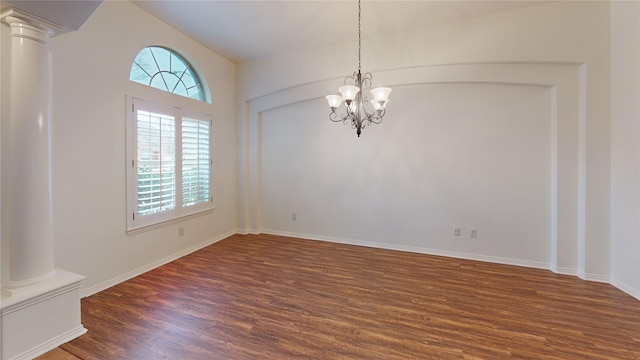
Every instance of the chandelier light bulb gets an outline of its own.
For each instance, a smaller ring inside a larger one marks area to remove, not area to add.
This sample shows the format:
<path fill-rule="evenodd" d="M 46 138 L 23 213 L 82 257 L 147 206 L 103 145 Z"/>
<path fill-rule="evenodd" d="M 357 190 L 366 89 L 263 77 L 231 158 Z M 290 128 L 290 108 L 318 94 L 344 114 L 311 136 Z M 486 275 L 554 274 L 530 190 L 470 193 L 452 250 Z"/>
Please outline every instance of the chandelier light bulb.
<path fill-rule="evenodd" d="M 373 99 L 369 101 L 373 104 L 375 110 L 378 111 L 383 110 L 388 102 L 390 101 L 388 100 L 380 101 Z"/>
<path fill-rule="evenodd" d="M 361 90 L 356 86 L 350 85 L 346 85 L 344 86 L 343 86 L 338 89 L 345 101 L 350 102 L 356 99 L 357 93 Z"/>
<path fill-rule="evenodd" d="M 328 102 L 331 109 L 334 110 L 338 108 L 341 104 L 343 100 L 343 97 L 338 95 L 327 95 L 326 98 Z"/>
<path fill-rule="evenodd" d="M 385 87 L 379 87 L 371 90 L 372 95 L 374 96 L 375 100 L 379 102 L 383 102 L 388 100 L 388 97 L 392 90 L 391 88 Z"/>

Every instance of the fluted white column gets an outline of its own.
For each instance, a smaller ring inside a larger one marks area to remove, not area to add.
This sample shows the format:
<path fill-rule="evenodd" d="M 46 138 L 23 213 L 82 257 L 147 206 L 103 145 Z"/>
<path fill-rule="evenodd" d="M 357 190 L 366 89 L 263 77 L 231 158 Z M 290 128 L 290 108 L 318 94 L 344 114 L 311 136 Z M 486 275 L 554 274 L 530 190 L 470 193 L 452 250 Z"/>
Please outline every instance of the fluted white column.
<path fill-rule="evenodd" d="M 29 15 L 13 11 L 2 19 L 10 25 L 11 33 L 10 117 L 7 128 L 9 173 L 8 178 L 10 188 L 8 212 L 9 242 L 9 277 L 5 285 L 6 289 L 19 288 L 37 282 L 54 274 L 52 216 L 51 141 L 52 66 L 50 44 L 50 37 L 57 29 L 55 25 Z"/>

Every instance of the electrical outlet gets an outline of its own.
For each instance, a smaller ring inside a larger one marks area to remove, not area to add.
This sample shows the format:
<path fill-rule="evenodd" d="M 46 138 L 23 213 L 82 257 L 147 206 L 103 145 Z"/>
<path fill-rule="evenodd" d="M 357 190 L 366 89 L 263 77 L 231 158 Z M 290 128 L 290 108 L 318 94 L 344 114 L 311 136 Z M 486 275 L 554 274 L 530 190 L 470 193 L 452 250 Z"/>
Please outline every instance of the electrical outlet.
<path fill-rule="evenodd" d="M 453 233 L 454 236 L 461 236 L 461 228 L 459 227 L 455 227 Z"/>
<path fill-rule="evenodd" d="M 184 229 L 185 228 L 181 227 L 179 228 L 178 229 L 178 236 L 183 236 L 184 234 Z"/>
<path fill-rule="evenodd" d="M 297 220 L 297 216 L 296 213 L 292 213 L 291 218 L 292 221 L 296 221 Z"/>
<path fill-rule="evenodd" d="M 470 237 L 472 238 L 476 238 L 478 237 L 478 233 L 477 231 L 479 230 L 475 229 L 470 229 Z"/>

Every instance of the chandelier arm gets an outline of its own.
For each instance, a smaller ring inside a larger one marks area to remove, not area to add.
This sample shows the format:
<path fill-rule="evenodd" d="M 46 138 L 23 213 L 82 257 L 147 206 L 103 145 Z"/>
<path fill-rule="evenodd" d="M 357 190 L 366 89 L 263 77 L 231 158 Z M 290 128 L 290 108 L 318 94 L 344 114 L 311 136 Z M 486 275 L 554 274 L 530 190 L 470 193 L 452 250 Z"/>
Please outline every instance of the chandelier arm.
<path fill-rule="evenodd" d="M 365 72 L 367 73 L 362 74 L 361 81 L 361 91 L 366 89 L 370 89 L 371 88 L 372 80 L 372 74 L 369 72 Z"/>
<path fill-rule="evenodd" d="M 329 115 L 329 119 L 333 122 L 343 122 L 344 125 L 351 123 L 352 127 L 356 129 L 356 123 L 357 119 L 352 115 L 354 114 L 346 114 L 341 116 L 340 117 L 336 111 L 332 111 Z"/>
<path fill-rule="evenodd" d="M 382 122 L 382 118 L 380 117 L 371 117 L 373 118 L 369 118 L 369 124 L 380 124 Z"/>
<path fill-rule="evenodd" d="M 381 109 L 376 111 L 375 112 L 369 119 L 371 119 L 369 121 L 370 123 L 379 124 L 382 122 L 384 114 L 385 114 L 385 109 Z"/>
<path fill-rule="evenodd" d="M 344 85 L 353 85 L 357 86 L 357 72 L 355 72 L 350 76 L 345 77 L 344 82 L 343 80 Z"/>

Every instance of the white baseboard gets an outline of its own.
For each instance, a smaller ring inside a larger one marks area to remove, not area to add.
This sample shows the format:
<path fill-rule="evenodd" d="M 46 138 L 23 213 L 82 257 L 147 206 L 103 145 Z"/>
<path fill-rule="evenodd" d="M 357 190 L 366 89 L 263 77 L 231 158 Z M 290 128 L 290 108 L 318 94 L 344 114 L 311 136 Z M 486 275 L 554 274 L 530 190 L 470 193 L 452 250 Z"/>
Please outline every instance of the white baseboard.
<path fill-rule="evenodd" d="M 505 258 L 465 253 L 402 245 L 372 242 L 334 237 L 313 235 L 300 233 L 290 232 L 268 229 L 262 229 L 262 233 L 283 236 L 293 237 L 311 240 L 324 241 L 353 245 L 403 251 L 449 257 L 463 259 L 518 266 L 548 270 L 558 274 L 572 276 L 579 276 L 578 269 L 568 268 L 559 268 L 553 269 L 550 264 L 519 259 Z M 584 274 L 583 280 L 610 284 L 639 300 L 640 300 L 640 290 L 623 283 L 610 278 L 609 276 L 597 274 Z"/>
<path fill-rule="evenodd" d="M 602 275 L 596 274 L 586 274 L 585 276 L 585 280 L 589 281 L 596 282 L 611 284 L 611 280 L 609 276 Z"/>
<path fill-rule="evenodd" d="M 37 346 L 32 348 L 27 351 L 12 358 L 7 360 L 17 360 L 32 359 L 44 354 L 58 347 L 63 344 L 68 342 L 82 335 L 87 332 L 87 329 L 80 325 L 79 326 L 49 340 Z"/>
<path fill-rule="evenodd" d="M 81 297 L 87 297 L 158 267 L 203 248 L 235 234 L 257 234 L 261 233 L 300 238 L 310 240 L 323 241 L 353 245 L 434 255 L 455 258 L 479 261 L 547 270 L 551 270 L 558 274 L 573 276 L 578 276 L 578 270 L 570 268 L 562 268 L 552 269 L 551 264 L 525 260 L 482 255 L 403 245 L 363 241 L 359 240 L 299 233 L 267 229 L 236 229 L 204 242 L 178 252 L 94 286 L 80 290 Z M 640 300 L 640 290 L 631 287 L 608 276 L 596 274 L 585 274 L 584 280 L 610 284 Z"/>
<path fill-rule="evenodd" d="M 639 300 L 640 300 L 640 289 L 633 288 L 633 287 L 623 282 L 616 279 L 611 279 L 610 284 L 633 297 Z"/>
<path fill-rule="evenodd" d="M 550 269 L 550 264 L 546 263 L 517 259 L 481 255 L 419 247 L 384 243 L 372 242 L 350 239 L 322 236 L 281 231 L 269 229 L 263 229 L 262 232 L 268 234 L 301 238 L 311 240 L 325 241 L 337 243 L 401 251 L 463 259 L 518 266 L 532 268 L 543 269 L 547 270 Z"/>
<path fill-rule="evenodd" d="M 0 312 L 0 327 L 4 330 L 0 332 L 0 358 L 7 359 L 31 359 L 48 351 L 85 333 L 86 329 L 81 325 L 81 312 L 80 289 L 83 276 L 60 269 L 55 269 L 53 275 L 35 283 L 18 288 L 13 288 L 8 290 L 10 296 L 3 297 Z"/>
<path fill-rule="evenodd" d="M 208 246 L 235 234 L 237 232 L 233 230 L 216 237 L 190 247 L 153 262 L 145 265 L 133 270 L 101 283 L 87 288 L 82 288 L 80 292 L 81 299 L 92 295 L 147 272 L 182 257 Z"/>
<path fill-rule="evenodd" d="M 553 272 L 560 275 L 577 276 L 578 276 L 578 272 L 577 269 L 560 267 L 556 267 L 558 268 L 550 268 Z"/>

